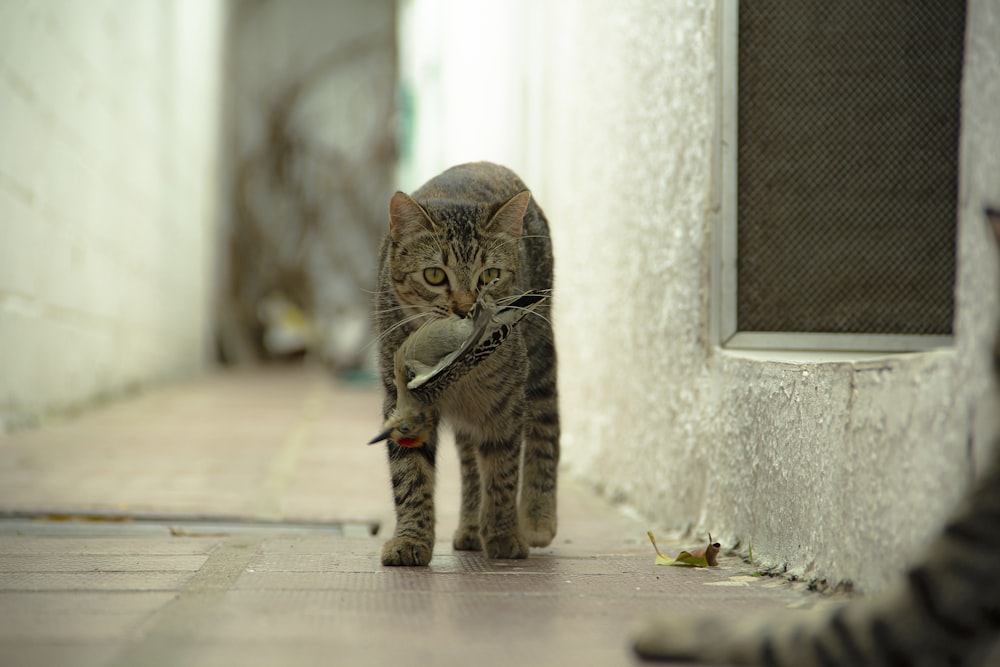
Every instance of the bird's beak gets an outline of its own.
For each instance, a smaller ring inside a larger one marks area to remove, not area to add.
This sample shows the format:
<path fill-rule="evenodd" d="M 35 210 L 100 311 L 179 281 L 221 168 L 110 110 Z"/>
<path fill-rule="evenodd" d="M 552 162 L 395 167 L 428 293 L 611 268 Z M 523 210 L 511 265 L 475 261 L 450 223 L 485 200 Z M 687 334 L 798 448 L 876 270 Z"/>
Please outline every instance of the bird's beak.
<path fill-rule="evenodd" d="M 383 441 L 389 439 L 394 428 L 390 426 L 376 436 L 367 443 L 369 445 L 373 445 Z"/>
<path fill-rule="evenodd" d="M 399 446 L 409 448 L 418 447 L 424 444 L 426 438 L 419 436 L 415 437 L 407 436 L 397 433 L 395 427 L 389 427 L 369 441 L 367 445 L 373 445 L 386 440 L 390 440 Z"/>

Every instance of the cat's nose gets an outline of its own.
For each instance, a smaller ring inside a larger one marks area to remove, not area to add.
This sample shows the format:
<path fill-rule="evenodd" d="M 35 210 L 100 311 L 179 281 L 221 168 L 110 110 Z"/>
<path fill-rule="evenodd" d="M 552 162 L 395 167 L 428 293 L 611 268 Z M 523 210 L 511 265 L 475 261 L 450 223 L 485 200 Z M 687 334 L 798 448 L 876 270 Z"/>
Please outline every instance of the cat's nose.
<path fill-rule="evenodd" d="M 471 310 L 475 302 L 475 298 L 470 295 L 459 298 L 455 298 L 451 303 L 453 313 L 460 318 L 465 318 Z"/>

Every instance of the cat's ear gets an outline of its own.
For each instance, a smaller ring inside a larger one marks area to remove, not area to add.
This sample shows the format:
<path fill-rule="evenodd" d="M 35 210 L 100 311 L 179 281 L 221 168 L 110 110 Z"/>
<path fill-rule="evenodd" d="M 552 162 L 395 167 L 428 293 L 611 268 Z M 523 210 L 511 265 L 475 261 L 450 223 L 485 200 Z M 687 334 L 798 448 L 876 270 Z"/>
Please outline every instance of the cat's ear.
<path fill-rule="evenodd" d="M 531 196 L 529 191 L 525 190 L 515 195 L 503 205 L 485 226 L 484 230 L 494 233 L 505 232 L 516 238 L 520 238 L 522 234 L 523 219 Z"/>
<path fill-rule="evenodd" d="M 393 240 L 398 242 L 407 232 L 419 229 L 424 229 L 435 232 L 435 227 L 428 214 L 419 203 L 404 193 L 397 191 L 393 196 L 389 204 L 390 222 L 390 235 Z"/>

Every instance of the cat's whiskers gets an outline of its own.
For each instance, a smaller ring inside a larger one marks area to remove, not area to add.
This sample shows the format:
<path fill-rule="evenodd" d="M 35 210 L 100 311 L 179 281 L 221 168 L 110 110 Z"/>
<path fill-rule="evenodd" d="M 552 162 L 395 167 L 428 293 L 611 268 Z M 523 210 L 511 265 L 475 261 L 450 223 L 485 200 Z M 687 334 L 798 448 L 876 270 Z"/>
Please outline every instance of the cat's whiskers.
<path fill-rule="evenodd" d="M 548 289 L 532 290 L 516 294 L 509 295 L 497 298 L 494 302 L 497 308 L 525 311 L 527 315 L 532 315 L 541 319 L 551 326 L 551 320 L 540 313 L 532 306 L 525 307 L 511 305 L 520 299 L 526 296 L 539 296 L 543 300 L 551 297 L 552 289 Z"/>
<path fill-rule="evenodd" d="M 429 316 L 433 316 L 435 311 L 439 309 L 435 307 L 423 306 L 409 306 L 412 308 L 425 308 L 426 310 L 403 318 L 388 328 L 378 336 L 368 343 L 363 349 L 367 349 L 373 345 L 381 342 L 390 334 L 398 329 L 415 321 Z M 405 310 L 407 306 L 400 306 L 399 308 L 387 309 L 379 312 L 390 312 L 394 310 Z"/>
<path fill-rule="evenodd" d="M 484 246 L 482 253 L 484 257 L 489 257 L 501 247 L 510 243 L 512 239 L 505 239 L 495 238 L 490 240 L 489 244 Z"/>
<path fill-rule="evenodd" d="M 516 294 L 495 298 L 495 303 L 501 307 L 514 302 L 526 296 L 537 296 L 546 299 L 551 297 L 552 289 L 542 289 L 538 290 L 532 290 Z"/>
<path fill-rule="evenodd" d="M 436 224 L 434 231 L 430 232 L 433 239 L 437 247 L 441 257 L 442 263 L 446 263 L 446 254 L 442 243 L 441 234 L 438 230 Z"/>
<path fill-rule="evenodd" d="M 525 311 L 527 315 L 538 317 L 551 326 L 551 320 L 539 313 L 532 307 L 512 306 L 507 306 L 508 309 L 514 310 Z"/>
<path fill-rule="evenodd" d="M 499 301 L 503 300 L 508 301 L 513 301 L 528 295 L 536 295 L 544 297 L 550 296 L 552 292 L 552 288 L 544 288 L 542 289 L 534 289 L 514 294 L 504 296 L 497 299 Z"/>
<path fill-rule="evenodd" d="M 544 239 L 548 240 L 548 237 L 544 235 L 523 235 L 519 237 L 493 238 L 491 244 L 487 248 L 487 252 L 492 252 L 503 246 L 513 243 L 518 243 L 522 240 L 527 239 Z"/>
<path fill-rule="evenodd" d="M 406 312 L 406 310 L 413 308 L 431 308 L 428 306 L 394 306 L 391 308 L 383 308 L 375 311 L 375 317 L 389 313 L 393 313 Z"/>
<path fill-rule="evenodd" d="M 374 314 L 377 318 L 378 315 L 400 311 L 404 311 L 408 306 L 399 305 L 394 307 L 374 310 Z M 416 307 L 422 307 L 421 305 Z"/>

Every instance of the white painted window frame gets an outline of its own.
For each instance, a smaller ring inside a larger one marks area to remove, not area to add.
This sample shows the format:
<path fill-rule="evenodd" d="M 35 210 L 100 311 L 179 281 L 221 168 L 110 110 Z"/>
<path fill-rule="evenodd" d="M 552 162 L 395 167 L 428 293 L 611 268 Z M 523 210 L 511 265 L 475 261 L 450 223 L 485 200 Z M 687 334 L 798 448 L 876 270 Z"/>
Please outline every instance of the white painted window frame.
<path fill-rule="evenodd" d="M 714 143 L 713 215 L 712 234 L 711 281 L 712 296 L 711 339 L 723 348 L 738 350 L 878 352 L 915 352 L 953 346 L 953 335 L 853 334 L 782 332 L 750 332 L 737 330 L 737 238 L 738 42 L 739 36 L 738 3 L 734 0 L 718 0 L 718 80 L 716 132 L 718 138 Z"/>

